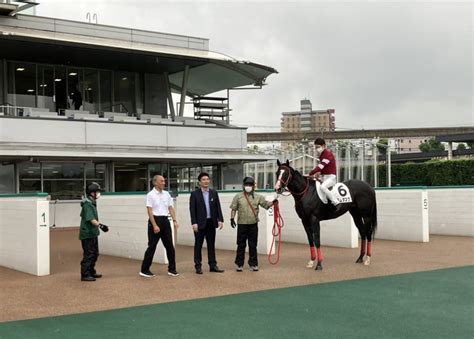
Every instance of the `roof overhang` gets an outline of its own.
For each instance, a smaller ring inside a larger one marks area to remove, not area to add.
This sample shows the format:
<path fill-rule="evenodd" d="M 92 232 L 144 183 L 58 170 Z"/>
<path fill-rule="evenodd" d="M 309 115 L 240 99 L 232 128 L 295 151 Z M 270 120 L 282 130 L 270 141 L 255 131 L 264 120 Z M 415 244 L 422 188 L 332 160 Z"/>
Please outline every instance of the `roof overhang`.
<path fill-rule="evenodd" d="M 41 54 L 51 54 L 52 59 L 57 56 L 53 53 L 66 53 L 68 48 L 87 53 L 92 50 L 96 53 L 98 59 L 102 54 L 102 59 L 108 59 L 116 56 L 125 58 L 129 56 L 133 62 L 129 62 L 131 68 L 140 68 L 149 73 L 168 73 L 171 85 L 174 90 L 181 90 L 184 68 L 189 65 L 189 73 L 187 89 L 189 95 L 204 95 L 231 88 L 251 85 L 260 86 L 264 84 L 267 77 L 274 73 L 278 73 L 274 68 L 250 62 L 237 60 L 226 55 L 206 50 L 177 47 L 147 43 L 120 40 L 101 37 L 25 28 L 6 25 L 0 25 L 0 40 L 14 42 L 27 42 L 33 45 L 48 46 L 52 49 L 42 47 Z M 34 58 L 35 53 L 28 53 L 28 57 Z M 75 66 L 84 66 L 76 64 L 70 63 Z M 70 58 L 75 57 L 69 53 Z M 28 58 L 24 54 L 22 58 Z M 91 55 L 85 57 L 91 59 Z M 100 63 L 100 59 L 94 62 Z M 122 69 L 130 71 L 133 69 Z"/>
<path fill-rule="evenodd" d="M 251 154 L 243 152 L 207 152 L 185 151 L 159 151 L 161 152 L 135 149 L 133 151 L 124 149 L 103 150 L 99 149 L 95 150 L 88 148 L 81 149 L 77 148 L 73 150 L 58 147 L 45 148 L 41 147 L 29 148 L 1 149 L 0 155 L 4 160 L 9 159 L 13 160 L 18 159 L 31 159 L 29 158 L 67 161 L 88 160 L 86 161 L 109 160 L 126 160 L 159 161 L 171 161 L 174 163 L 188 163 L 192 162 L 196 163 L 203 162 L 211 164 L 217 163 L 256 162 L 276 159 L 275 156 L 262 154 Z"/>

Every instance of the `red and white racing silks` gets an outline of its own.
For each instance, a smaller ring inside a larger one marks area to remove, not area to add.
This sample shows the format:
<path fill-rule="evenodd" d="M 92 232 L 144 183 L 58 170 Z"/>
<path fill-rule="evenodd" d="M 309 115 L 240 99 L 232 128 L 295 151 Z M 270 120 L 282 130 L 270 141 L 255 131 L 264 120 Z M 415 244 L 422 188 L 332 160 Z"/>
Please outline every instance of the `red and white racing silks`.
<path fill-rule="evenodd" d="M 331 174 L 336 175 L 336 162 L 333 154 L 330 150 L 326 148 L 322 152 L 319 158 L 320 162 L 319 163 L 309 174 L 309 175 L 313 175 L 320 171 L 321 175 L 326 175 Z"/>

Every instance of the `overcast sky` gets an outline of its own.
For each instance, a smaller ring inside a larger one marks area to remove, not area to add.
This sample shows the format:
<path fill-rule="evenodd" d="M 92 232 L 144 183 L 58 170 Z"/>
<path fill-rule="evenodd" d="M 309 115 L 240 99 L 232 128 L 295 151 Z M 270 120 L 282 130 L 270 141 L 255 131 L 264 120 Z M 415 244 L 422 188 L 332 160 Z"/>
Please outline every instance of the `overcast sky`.
<path fill-rule="evenodd" d="M 231 92 L 231 105 L 234 123 L 249 126 L 268 126 L 267 131 L 277 131 L 282 111 L 299 111 L 300 100 L 307 97 L 312 101 L 313 109 L 335 108 L 336 112 L 336 128 L 379 128 L 457 126 L 474 125 L 473 94 L 473 25 L 474 9 L 473 2 L 407 1 L 390 2 L 356 1 L 343 2 L 325 1 L 180 1 L 147 0 L 143 1 L 107 0 L 91 1 L 38 0 L 37 15 L 85 21 L 87 12 L 97 13 L 99 23 L 112 25 L 209 38 L 210 49 L 242 59 L 274 67 L 280 73 L 267 78 L 268 85 L 261 90 Z"/>

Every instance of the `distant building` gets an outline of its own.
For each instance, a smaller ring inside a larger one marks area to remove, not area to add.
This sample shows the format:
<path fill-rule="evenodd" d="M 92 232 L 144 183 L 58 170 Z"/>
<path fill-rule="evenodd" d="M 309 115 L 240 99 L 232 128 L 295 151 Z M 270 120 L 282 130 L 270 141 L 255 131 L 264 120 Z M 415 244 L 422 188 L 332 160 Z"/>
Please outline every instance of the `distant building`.
<path fill-rule="evenodd" d="M 394 150 L 395 150 L 397 154 L 411 153 L 415 153 L 420 152 L 420 150 L 419 146 L 423 143 L 428 141 L 432 137 L 406 137 L 404 138 L 397 138 L 393 139 L 394 141 Z"/>
<path fill-rule="evenodd" d="M 311 101 L 308 99 L 304 99 L 300 101 L 300 111 L 290 112 L 283 112 L 281 122 L 281 132 L 293 132 L 316 131 L 335 131 L 335 109 L 317 110 L 313 110 Z M 296 143 L 281 143 L 283 148 Z"/>

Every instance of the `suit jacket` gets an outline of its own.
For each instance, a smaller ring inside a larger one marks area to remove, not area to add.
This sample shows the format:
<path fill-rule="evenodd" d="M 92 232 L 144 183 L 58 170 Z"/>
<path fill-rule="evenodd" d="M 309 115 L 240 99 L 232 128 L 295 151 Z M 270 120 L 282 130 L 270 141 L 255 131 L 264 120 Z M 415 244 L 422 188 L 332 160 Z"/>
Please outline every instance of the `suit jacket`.
<path fill-rule="evenodd" d="M 202 190 L 199 188 L 191 193 L 189 206 L 190 208 L 191 224 L 197 224 L 199 229 L 205 229 L 207 222 L 207 213 L 203 195 Z M 218 227 L 218 221 L 223 222 L 223 216 L 220 203 L 219 197 L 217 191 L 209 188 L 209 202 L 210 208 L 211 218 L 215 227 Z"/>

